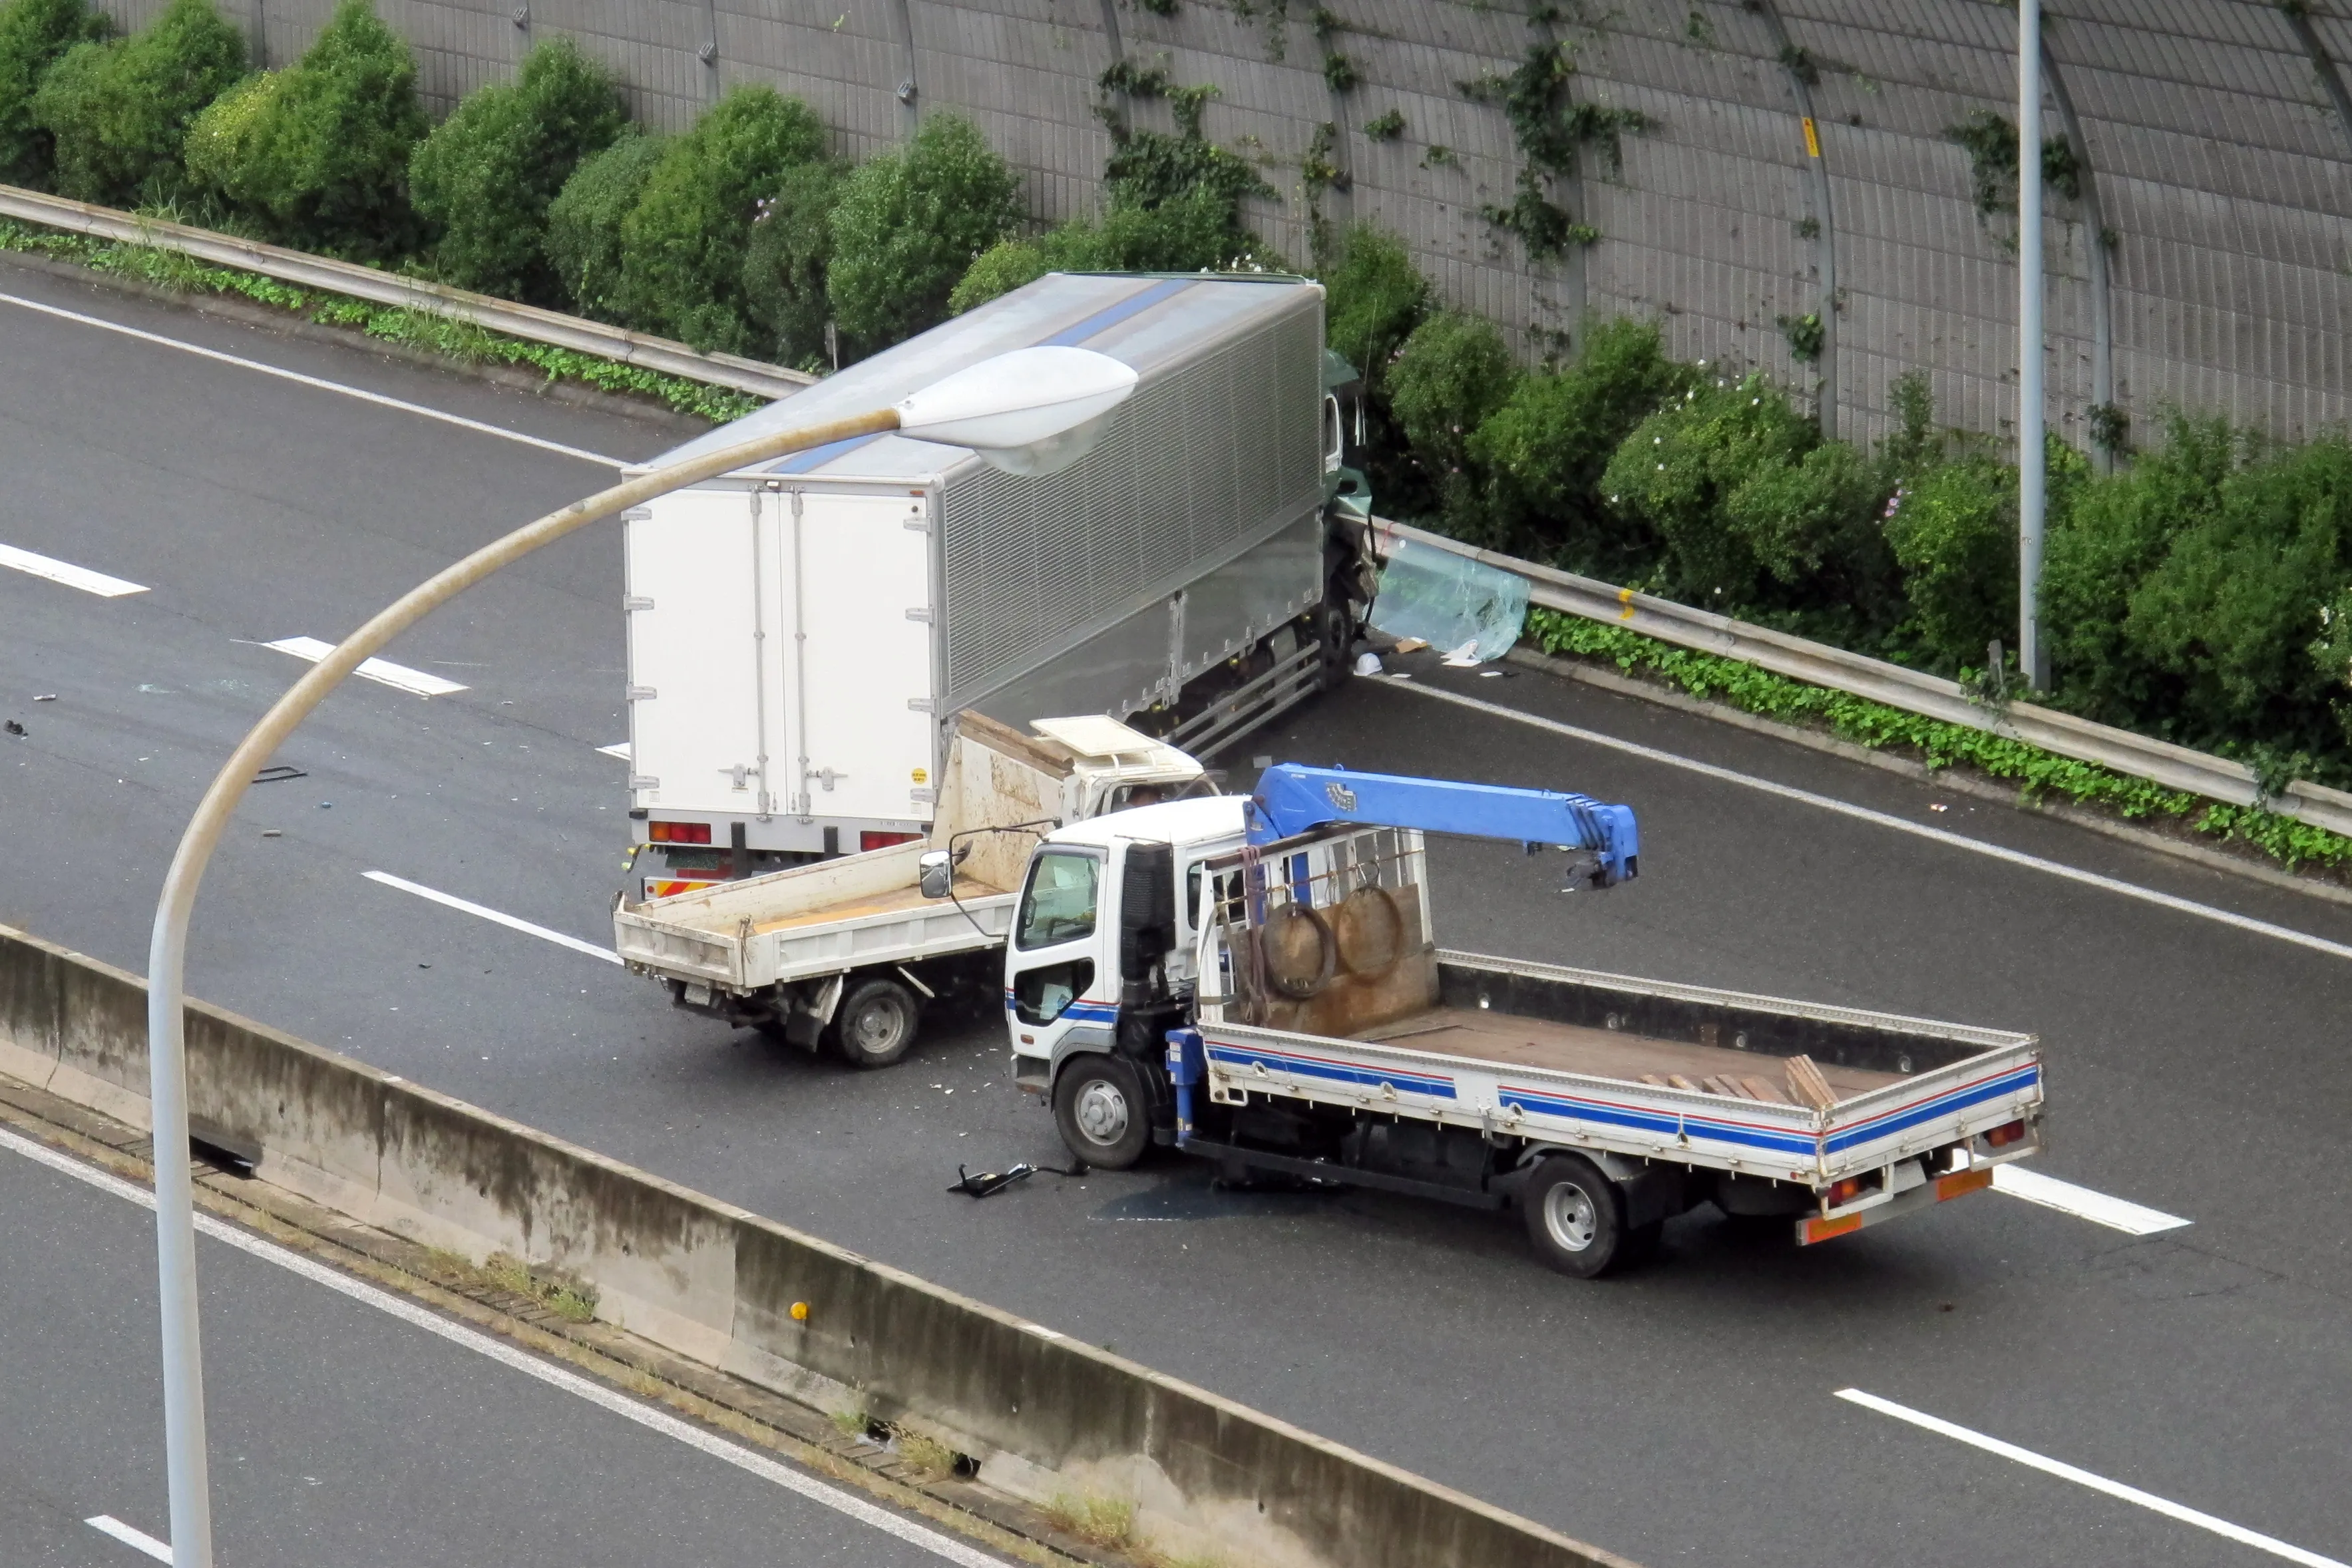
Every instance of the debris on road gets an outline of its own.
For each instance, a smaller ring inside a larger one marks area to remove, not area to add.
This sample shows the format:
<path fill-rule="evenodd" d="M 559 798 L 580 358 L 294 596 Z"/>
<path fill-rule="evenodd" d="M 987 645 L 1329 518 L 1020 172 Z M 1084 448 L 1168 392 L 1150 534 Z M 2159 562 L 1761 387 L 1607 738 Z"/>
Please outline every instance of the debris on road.
<path fill-rule="evenodd" d="M 1082 1161 L 1070 1167 L 1041 1166 L 1026 1162 L 1014 1163 L 1003 1173 L 969 1173 L 964 1165 L 959 1164 L 959 1182 L 946 1190 L 950 1192 L 960 1192 L 975 1198 L 983 1198 L 1042 1172 L 1066 1176 L 1083 1176 L 1090 1170 Z"/>

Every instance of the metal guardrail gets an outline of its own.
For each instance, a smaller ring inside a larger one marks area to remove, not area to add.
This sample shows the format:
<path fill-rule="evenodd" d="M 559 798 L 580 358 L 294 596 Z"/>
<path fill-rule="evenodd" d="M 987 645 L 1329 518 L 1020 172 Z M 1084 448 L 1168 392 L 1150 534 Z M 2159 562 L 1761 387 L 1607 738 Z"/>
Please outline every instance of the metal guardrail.
<path fill-rule="evenodd" d="M 2001 736 L 2174 789 L 2237 805 L 2253 805 L 2329 831 L 2352 837 L 2352 794 L 2298 780 L 2264 802 L 2253 771 L 2244 764 L 2023 702 L 1989 705 L 1949 680 L 1454 541 L 1409 525 L 1375 518 L 1375 535 L 1383 555 L 1399 541 L 1438 548 L 1527 579 L 1530 603 L 1607 624 L 1944 721 Z"/>
<path fill-rule="evenodd" d="M 783 398 L 815 382 L 813 375 L 731 355 L 705 353 L 677 342 L 572 316 L 189 226 L 0 184 L 0 216 L 46 226 L 186 255 L 215 265 L 243 269 L 289 283 L 468 322 L 501 334 L 583 353 L 645 369 L 772 399 Z"/>

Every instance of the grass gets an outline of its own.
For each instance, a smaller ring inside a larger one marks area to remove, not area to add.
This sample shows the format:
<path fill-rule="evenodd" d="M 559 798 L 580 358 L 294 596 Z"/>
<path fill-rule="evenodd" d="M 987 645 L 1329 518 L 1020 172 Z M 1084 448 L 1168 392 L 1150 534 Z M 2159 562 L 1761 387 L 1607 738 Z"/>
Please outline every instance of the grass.
<path fill-rule="evenodd" d="M 953 1447 L 933 1436 L 902 1426 L 891 1428 L 895 1451 L 902 1460 L 929 1479 L 945 1479 L 956 1473 L 961 1457 Z"/>
<path fill-rule="evenodd" d="M 618 395 L 647 398 L 716 424 L 727 423 L 765 405 L 762 399 L 578 352 L 505 336 L 475 325 L 420 310 L 381 305 L 324 291 L 302 289 L 239 269 L 215 267 L 175 251 L 62 233 L 0 218 L 0 250 L 42 256 L 178 293 L 237 296 L 318 323 L 356 330 L 382 341 L 427 352 L 464 363 L 527 367 L 540 372 L 549 384 L 571 382 Z"/>
<path fill-rule="evenodd" d="M 867 1436 L 871 1419 L 862 1409 L 840 1409 L 831 1413 L 830 1419 L 844 1436 L 855 1440 L 863 1439 Z"/>
<path fill-rule="evenodd" d="M 1133 1541 L 1135 1526 L 1135 1505 L 1129 1500 L 1093 1496 L 1076 1497 L 1058 1494 L 1040 1510 L 1046 1521 L 1056 1529 L 1091 1545 L 1112 1550 L 1127 1546 Z"/>
<path fill-rule="evenodd" d="M 1526 636 L 1542 651 L 1614 664 L 1622 672 L 1644 674 L 1703 700 L 1715 701 L 1775 720 L 1818 728 L 1865 748 L 1907 750 L 1934 770 L 1961 763 L 2016 784 L 2028 800 L 2050 795 L 2113 811 L 2123 817 L 2170 823 L 2192 834 L 2243 844 L 2294 870 L 2309 864 L 2340 871 L 2352 864 L 2352 839 L 2262 808 L 2215 802 L 1969 727 L 1934 720 L 1853 695 L 1812 685 L 1734 660 L 1680 647 L 1617 626 L 1542 608 L 1528 611 Z"/>
<path fill-rule="evenodd" d="M 535 1272 L 527 1263 L 506 1253 L 494 1254 L 478 1269 L 470 1270 L 494 1286 L 512 1293 L 530 1298 L 569 1322 L 584 1323 L 594 1320 L 597 1296 L 593 1288 L 562 1278 Z"/>

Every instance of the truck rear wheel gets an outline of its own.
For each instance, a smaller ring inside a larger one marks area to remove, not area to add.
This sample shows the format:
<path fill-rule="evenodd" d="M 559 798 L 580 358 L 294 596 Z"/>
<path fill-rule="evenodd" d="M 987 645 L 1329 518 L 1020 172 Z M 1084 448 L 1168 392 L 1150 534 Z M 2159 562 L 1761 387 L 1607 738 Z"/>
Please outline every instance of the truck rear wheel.
<path fill-rule="evenodd" d="M 918 1036 L 920 1005 L 908 988 L 894 980 L 876 978 L 854 984 L 840 1003 L 830 1028 L 831 1039 L 839 1054 L 854 1065 L 865 1068 L 877 1068 L 894 1064 L 905 1056 Z"/>
<path fill-rule="evenodd" d="M 1594 1278 L 1607 1271 L 1617 1263 L 1627 1234 L 1621 1189 L 1591 1162 L 1573 1153 L 1546 1156 L 1521 1189 L 1520 1203 L 1530 1242 L 1537 1254 L 1549 1268 L 1580 1278 Z"/>
<path fill-rule="evenodd" d="M 1090 1051 L 1071 1059 L 1056 1079 L 1054 1093 L 1055 1119 L 1066 1147 L 1088 1166 L 1112 1170 L 1129 1169 L 1141 1158 L 1150 1136 L 1149 1106 L 1137 1068 L 1124 1058 Z"/>

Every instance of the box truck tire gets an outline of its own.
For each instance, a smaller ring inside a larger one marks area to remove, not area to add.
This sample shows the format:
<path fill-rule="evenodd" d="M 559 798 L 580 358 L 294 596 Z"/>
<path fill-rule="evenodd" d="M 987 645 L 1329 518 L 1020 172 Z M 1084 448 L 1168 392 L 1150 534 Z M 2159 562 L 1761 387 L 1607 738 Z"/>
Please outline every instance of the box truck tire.
<path fill-rule="evenodd" d="M 1150 1110 L 1141 1078 L 1132 1064 L 1121 1057 L 1088 1051 L 1072 1058 L 1060 1071 L 1054 1089 L 1054 1107 L 1057 1126 L 1066 1147 L 1088 1166 L 1110 1170 L 1129 1169 L 1140 1159 L 1150 1139 Z"/>

